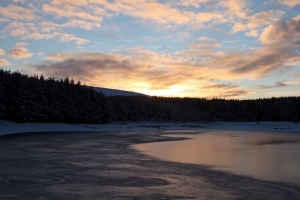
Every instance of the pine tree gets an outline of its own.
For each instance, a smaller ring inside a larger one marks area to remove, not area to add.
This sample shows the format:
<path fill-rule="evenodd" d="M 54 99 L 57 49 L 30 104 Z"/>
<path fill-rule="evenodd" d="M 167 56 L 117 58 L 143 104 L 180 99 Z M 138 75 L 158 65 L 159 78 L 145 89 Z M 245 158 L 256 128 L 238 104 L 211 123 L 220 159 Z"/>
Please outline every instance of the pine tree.
<path fill-rule="evenodd" d="M 4 102 L 5 98 L 4 88 L 2 83 L 0 79 L 0 118 L 4 117 L 5 113 L 5 106 Z"/>

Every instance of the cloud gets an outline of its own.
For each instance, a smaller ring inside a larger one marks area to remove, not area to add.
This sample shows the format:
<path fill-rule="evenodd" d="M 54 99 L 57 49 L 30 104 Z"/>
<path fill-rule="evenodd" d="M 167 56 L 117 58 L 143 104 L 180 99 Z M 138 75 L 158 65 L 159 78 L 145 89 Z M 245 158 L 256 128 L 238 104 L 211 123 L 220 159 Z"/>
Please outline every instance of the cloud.
<path fill-rule="evenodd" d="M 207 3 L 211 0 L 179 0 L 181 1 L 177 2 L 177 5 L 182 6 L 190 7 L 190 6 L 198 8 L 202 5 L 200 4 L 204 4 Z"/>
<path fill-rule="evenodd" d="M 239 85 L 238 85 L 230 83 L 221 84 L 208 82 L 202 86 L 201 85 L 201 89 L 207 93 L 211 93 L 210 94 L 208 97 L 209 98 L 234 98 L 239 97 L 246 96 L 252 93 L 252 92 L 253 91 L 244 89 Z"/>
<path fill-rule="evenodd" d="M 154 0 L 148 1 L 150 0 L 130 1 L 126 0 L 110 1 L 82 0 L 78 1 L 64 0 L 54 0 L 49 3 L 43 4 L 43 11 L 61 18 L 68 18 L 70 21 L 64 26 L 71 27 L 79 27 L 88 30 L 99 27 L 104 18 L 108 18 L 121 15 L 128 16 L 137 20 L 134 22 L 144 23 L 147 27 L 154 24 L 168 28 L 173 28 L 186 25 L 194 29 L 198 29 L 203 27 L 204 23 L 212 22 L 211 24 L 223 23 L 229 21 L 233 21 L 239 18 L 244 18 L 248 16 L 250 11 L 246 8 L 249 6 L 246 0 L 230 0 L 224 1 L 220 0 L 216 1 L 204 0 L 183 0 L 175 2 L 173 1 L 165 2 Z M 194 11 L 191 9 L 182 9 L 177 7 L 194 7 L 199 8 L 201 5 L 206 6 L 205 12 L 201 11 Z"/>
<path fill-rule="evenodd" d="M 287 66 L 295 66 L 300 60 L 299 55 L 295 55 L 294 52 L 290 46 L 276 45 L 278 46 L 263 46 L 260 48 L 249 50 L 246 52 L 241 51 L 225 53 L 216 51 L 216 49 L 221 45 L 216 41 L 211 39 L 205 38 L 200 38 L 197 40 L 186 49 L 180 52 L 175 52 L 172 56 L 183 63 L 194 66 L 199 68 L 203 68 L 208 67 L 212 70 L 220 70 L 225 72 L 216 79 L 228 79 L 224 77 L 232 78 L 238 75 L 241 79 L 246 78 L 254 79 L 262 77 L 274 71 L 282 69 Z"/>
<path fill-rule="evenodd" d="M 9 20 L 4 18 L 1 18 L 0 16 L 0 23 L 7 22 L 9 22 Z"/>
<path fill-rule="evenodd" d="M 194 65 L 205 66 L 209 65 L 209 64 L 213 59 L 214 61 L 213 55 L 215 54 L 214 49 L 220 46 L 219 42 L 213 39 L 205 37 L 200 37 L 196 40 L 184 50 L 180 52 L 175 53 L 175 54 L 177 58 L 178 59 L 183 62 L 193 63 Z"/>
<path fill-rule="evenodd" d="M 3 55 L 5 55 L 6 52 L 2 49 L 0 47 L 0 56 Z"/>
<path fill-rule="evenodd" d="M 268 45 L 273 45 L 271 44 L 280 45 L 288 45 L 295 46 L 299 47 L 300 41 L 300 15 L 297 16 L 288 20 L 281 19 L 277 21 L 277 22 L 266 27 L 260 37 L 260 40 L 263 44 Z"/>
<path fill-rule="evenodd" d="M 263 11 L 255 14 L 250 17 L 249 16 L 249 20 L 247 26 L 249 29 L 253 29 L 266 25 L 268 25 L 274 22 L 280 18 L 284 13 L 283 11 L 277 10 L 271 10 L 267 11 Z"/>
<path fill-rule="evenodd" d="M 20 3 L 24 4 L 25 2 L 25 0 L 11 0 L 15 3 Z"/>
<path fill-rule="evenodd" d="M 300 72 L 295 72 L 290 74 L 293 76 L 299 77 L 298 76 L 300 77 Z"/>
<path fill-rule="evenodd" d="M 21 39 L 47 40 L 54 38 L 58 38 L 60 43 L 61 42 L 75 42 L 75 44 L 85 44 L 89 42 L 87 39 L 77 37 L 71 34 L 66 33 L 62 33 L 60 30 L 60 26 L 59 25 L 52 22 L 45 21 L 38 24 L 30 23 L 17 22 L 13 22 L 9 24 L 4 28 L 4 32 L 5 32 L 12 36 L 17 37 L 21 37 Z"/>
<path fill-rule="evenodd" d="M 173 95 L 182 91 L 187 91 L 179 94 L 182 96 L 213 96 L 213 93 L 216 89 L 207 90 L 202 93 L 187 93 L 189 90 L 197 85 L 201 86 L 212 79 L 217 79 L 221 77 L 226 80 L 237 79 L 241 76 L 232 75 L 223 69 L 215 69 L 203 66 L 196 66 L 183 60 L 176 60 L 173 54 L 166 54 L 160 55 L 155 52 L 140 48 L 133 48 L 115 52 L 114 54 L 94 53 L 53 53 L 48 55 L 46 62 L 33 66 L 35 72 L 43 73 L 47 76 L 53 76 L 57 78 L 63 78 L 66 76 L 71 76 L 76 79 L 79 79 L 89 85 L 93 85 L 123 89 L 130 88 L 135 91 L 144 92 L 148 94 L 165 95 Z M 209 43 L 209 38 L 199 38 L 203 42 Z M 241 87 L 232 88 L 232 90 L 241 90 Z"/>
<path fill-rule="evenodd" d="M 21 47 L 17 48 L 15 48 L 11 50 L 9 55 L 13 58 L 18 60 L 21 59 L 29 58 L 33 56 L 33 54 L 29 52 L 27 48 Z"/>
<path fill-rule="evenodd" d="M 250 11 L 248 8 L 247 10 L 248 4 L 246 0 L 228 0 L 226 1 L 222 1 L 218 2 L 219 4 L 228 9 L 225 13 L 225 16 L 242 18 L 246 18 L 249 15 Z"/>
<path fill-rule="evenodd" d="M 241 97 L 246 96 L 252 93 L 253 92 L 248 90 L 242 89 L 238 89 L 234 90 L 229 90 L 223 93 L 220 93 L 216 96 L 213 98 L 228 98 L 226 99 Z"/>
<path fill-rule="evenodd" d="M 44 56 L 44 52 L 38 52 L 37 55 L 39 57 L 43 57 Z"/>
<path fill-rule="evenodd" d="M 238 85 L 230 84 L 213 84 L 211 85 L 204 86 L 201 88 L 206 89 L 232 89 L 240 87 Z"/>
<path fill-rule="evenodd" d="M 285 84 L 290 85 L 300 85 L 300 80 L 295 80 L 291 81 L 285 82 Z"/>
<path fill-rule="evenodd" d="M 252 30 L 244 34 L 247 36 L 258 37 L 259 35 L 257 30 L 253 29 Z"/>
<path fill-rule="evenodd" d="M 245 31 L 243 30 L 247 29 L 247 25 L 245 23 L 239 22 L 235 24 L 232 29 L 233 33 L 240 32 L 241 31 Z"/>
<path fill-rule="evenodd" d="M 176 38 L 183 39 L 189 38 L 193 36 L 192 35 L 190 32 L 186 31 L 178 33 Z"/>
<path fill-rule="evenodd" d="M 258 13 L 256 13 L 250 16 L 245 17 L 243 21 L 235 23 L 233 27 L 232 28 L 232 32 L 235 33 L 243 31 L 256 29 L 267 25 L 271 24 L 280 18 L 284 13 L 283 11 L 277 10 L 271 10 L 267 11 L 263 11 Z M 252 33 L 250 36 L 254 36 Z"/>
<path fill-rule="evenodd" d="M 96 22 L 90 22 L 83 20 L 74 19 L 70 19 L 69 21 L 62 25 L 62 27 L 77 27 L 87 30 L 91 30 L 96 28 L 100 28 L 101 27 L 100 23 Z"/>
<path fill-rule="evenodd" d="M 277 83 L 273 86 L 258 85 L 258 89 L 270 89 L 284 87 L 289 86 L 287 84 L 280 82 L 275 82 Z"/>
<path fill-rule="evenodd" d="M 115 12 L 120 13 L 136 18 L 146 21 L 151 21 L 156 23 L 165 24 L 174 24 L 181 25 L 186 24 L 190 22 L 192 17 L 195 16 L 195 13 L 186 11 L 182 11 L 178 9 L 172 7 L 166 4 L 155 2 L 157 1 L 149 1 L 145 0 L 139 1 L 128 1 L 124 0 L 122 1 L 118 1 L 113 4 L 109 5 L 108 9 L 112 10 Z"/>
<path fill-rule="evenodd" d="M 46 58 L 52 62 L 47 62 L 43 64 L 34 66 L 36 70 L 44 72 L 45 75 L 52 76 L 59 78 L 62 78 L 66 76 L 72 76 L 89 83 L 93 85 L 96 82 L 101 82 L 105 85 L 111 83 L 116 84 L 115 80 L 118 79 L 118 82 L 127 82 L 139 72 L 137 71 L 143 67 L 139 67 L 136 63 L 128 61 L 124 58 L 116 57 L 116 56 L 98 53 L 55 53 L 50 55 Z"/>
<path fill-rule="evenodd" d="M 29 45 L 29 43 L 25 42 L 19 42 L 15 44 L 15 47 L 24 47 Z"/>
<path fill-rule="evenodd" d="M 7 19 L 20 20 L 28 20 L 26 21 L 34 20 L 38 19 L 37 15 L 35 14 L 33 10 L 26 8 L 11 4 L 6 7 L 0 7 L 0 15 Z"/>
<path fill-rule="evenodd" d="M 259 39 L 262 45 L 260 48 L 249 50 L 247 53 L 243 52 L 219 53 L 214 53 L 213 48 L 206 58 L 209 62 L 205 64 L 212 66 L 216 66 L 219 68 L 224 68 L 230 70 L 230 73 L 234 73 L 239 74 L 248 78 L 256 78 L 261 77 L 287 66 L 295 66 L 300 63 L 300 56 L 298 52 L 300 47 L 300 16 L 285 20 L 281 19 L 263 29 L 263 31 Z"/>
<path fill-rule="evenodd" d="M 75 0 L 77 1 L 71 0 L 52 0 L 51 3 L 52 4 L 58 6 L 70 5 L 75 6 L 86 6 L 91 3 L 96 4 L 101 4 L 106 2 L 108 0 Z"/>
<path fill-rule="evenodd" d="M 293 7 L 300 4 L 299 0 L 277 0 L 277 2 L 283 5 L 290 6 L 288 7 Z"/>
<path fill-rule="evenodd" d="M 43 7 L 43 11 L 50 14 L 54 14 L 59 17 L 73 18 L 71 19 L 78 18 L 84 20 L 89 20 L 97 22 L 102 22 L 102 18 L 101 16 L 93 15 L 88 12 L 85 12 L 84 9 L 82 9 L 79 7 L 72 5 L 69 1 L 69 4 L 66 4 L 67 1 L 56 1 L 57 3 L 57 5 L 51 4 L 44 4 Z"/>
<path fill-rule="evenodd" d="M 9 34 L 10 36 L 19 37 L 22 39 L 35 39 L 33 40 L 49 39 L 53 38 L 61 34 L 62 33 L 56 32 L 55 32 L 47 33 L 49 32 L 43 33 L 42 28 L 43 30 L 44 26 L 39 27 L 39 24 L 30 23 L 16 22 L 12 22 L 6 26 L 3 30 L 4 32 Z"/>
<path fill-rule="evenodd" d="M 63 34 L 60 36 L 60 40 L 58 41 L 63 42 L 68 42 L 73 41 L 77 44 L 85 44 L 89 42 L 90 41 L 82 38 L 80 38 L 75 36 L 71 34 L 65 34 L 67 33 Z"/>
<path fill-rule="evenodd" d="M 53 61 L 65 61 L 70 59 L 77 60 L 101 60 L 106 59 L 113 60 L 117 60 L 122 59 L 117 56 L 112 55 L 103 53 L 50 53 L 47 57 L 48 60 Z"/>
<path fill-rule="evenodd" d="M 249 55 L 238 54 L 235 56 L 229 55 L 219 58 L 221 59 L 216 62 L 220 63 L 232 58 L 231 63 L 231 64 L 235 64 L 234 69 L 233 67 L 232 72 L 240 74 L 253 73 L 254 76 L 259 77 L 267 74 L 281 66 L 285 64 L 291 56 L 286 50 L 287 49 L 260 49 Z M 228 62 L 227 65 L 229 64 Z"/>
<path fill-rule="evenodd" d="M 143 36 L 143 38 L 142 36 L 143 40 L 150 42 L 152 42 L 158 39 L 151 36 Z"/>
<path fill-rule="evenodd" d="M 1 59 L 0 57 L 0 66 L 8 66 L 12 64 L 8 61 L 4 59 Z"/>
<path fill-rule="evenodd" d="M 191 29 L 197 29 L 202 28 L 206 25 L 212 26 L 216 24 L 227 22 L 232 23 L 240 19 L 245 19 L 249 17 L 249 9 L 247 9 L 249 5 L 246 0 L 230 0 L 224 1 L 220 0 L 216 1 L 204 0 L 192 0 L 173 2 L 165 2 L 154 0 L 148 0 L 132 1 L 124 0 L 112 1 L 80 0 L 76 1 L 68 0 L 51 0 L 40 2 L 39 6 L 42 7 L 42 11 L 57 18 L 67 18 L 68 21 L 62 24 L 48 23 L 45 28 L 46 23 L 40 23 L 37 28 L 42 30 L 34 32 L 34 37 L 42 39 L 47 39 L 54 37 L 52 32 L 62 32 L 62 29 L 70 27 L 91 30 L 101 28 L 104 18 L 109 18 L 122 15 L 131 17 L 137 22 L 153 27 L 153 24 L 170 29 L 176 28 L 180 26 L 186 26 Z M 11 4 L 7 7 L 0 7 L 6 10 L 3 15 L 11 15 L 9 19 L 34 20 L 38 18 L 36 14 L 43 14 L 39 8 L 32 9 L 28 3 L 27 8 Z M 182 9 L 182 6 L 200 8 L 200 6 L 205 7 L 205 11 L 201 10 L 186 9 Z M 233 31 L 241 31 L 241 28 L 238 28 L 239 24 L 236 24 Z M 17 37 L 22 34 L 15 30 L 13 35 Z M 260 21 L 263 17 L 257 17 Z M 184 36 L 188 36 L 186 31 Z M 28 38 L 32 38 L 33 36 L 28 36 Z M 269 20 L 266 17 L 265 21 Z M 19 14 L 12 14 L 17 12 Z M 22 18 L 23 15 L 27 17 Z M 250 27 L 252 26 L 250 22 Z"/>
<path fill-rule="evenodd" d="M 229 0 L 225 1 L 219 0 L 215 1 L 205 0 L 190 0 L 174 2 L 165 2 L 154 0 L 148 0 L 132 1 L 124 0 L 112 1 L 80 0 L 76 1 L 68 0 L 49 0 L 46 4 L 45 1 L 39 3 L 43 12 L 58 18 L 68 18 L 67 22 L 62 24 L 48 23 L 46 27 L 39 27 L 40 31 L 34 33 L 35 37 L 42 39 L 47 39 L 54 37 L 52 32 L 62 32 L 62 28 L 75 27 L 87 30 L 100 29 L 104 19 L 122 15 L 136 19 L 135 22 L 143 23 L 147 26 L 153 27 L 153 24 L 167 28 L 176 28 L 180 26 L 186 26 L 191 29 L 197 29 L 202 28 L 206 25 L 212 26 L 216 24 L 227 22 L 234 23 L 240 21 L 233 26 L 233 32 L 243 31 L 246 29 L 255 29 L 259 26 L 270 24 L 278 16 L 280 11 L 264 11 L 250 16 L 249 3 L 245 0 Z M 10 19 L 29 20 L 35 20 L 39 17 L 35 14 L 43 14 L 39 8 L 32 9 L 30 4 L 27 5 L 28 8 L 10 4 L 8 7 L 1 7 L 5 12 L 1 13 Z M 205 11 L 201 10 L 186 9 L 182 9 L 182 6 L 189 7 L 197 7 L 195 8 L 205 7 Z M 255 31 L 247 33 L 253 37 Z M 14 31 L 14 36 L 21 34 Z M 47 23 L 41 24 L 38 26 L 45 26 Z"/>
<path fill-rule="evenodd" d="M 191 0 L 176 2 L 172 1 L 171 3 L 162 3 L 155 0 L 151 1 L 146 0 L 138 1 L 132 1 L 122 0 L 106 4 L 106 9 L 115 13 L 121 13 L 128 16 L 139 19 L 143 22 L 148 21 L 159 24 L 180 26 L 187 25 L 197 29 L 203 27 L 203 23 L 213 22 L 216 23 L 222 23 L 238 18 L 244 18 L 248 15 L 249 11 L 247 8 L 248 5 L 245 0 L 229 0 L 225 1 L 219 0 L 220 1 L 198 0 Z M 200 7 L 201 4 L 208 5 L 205 12 L 201 11 L 194 12 L 190 10 L 181 9 L 177 9 L 176 6 Z"/>
<path fill-rule="evenodd" d="M 47 21 L 43 21 L 39 24 L 40 28 L 40 32 L 43 33 L 49 33 L 54 32 L 61 31 L 62 25 L 54 23 L 55 22 Z"/>
<path fill-rule="evenodd" d="M 218 13 L 212 12 L 201 12 L 196 15 L 196 19 L 197 23 L 209 22 L 215 20 L 222 20 L 220 19 L 224 18 L 224 16 Z"/>

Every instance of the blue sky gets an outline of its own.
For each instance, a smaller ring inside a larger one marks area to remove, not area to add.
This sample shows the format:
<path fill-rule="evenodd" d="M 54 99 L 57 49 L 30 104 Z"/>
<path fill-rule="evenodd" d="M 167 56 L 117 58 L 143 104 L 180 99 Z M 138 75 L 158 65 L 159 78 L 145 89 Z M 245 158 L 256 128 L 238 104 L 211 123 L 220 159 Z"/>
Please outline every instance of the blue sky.
<path fill-rule="evenodd" d="M 13 71 L 18 71 L 31 75 L 36 74 L 59 79 L 68 76 L 89 85 L 134 91 L 159 96 L 175 96 L 234 98 L 244 99 L 279 96 L 300 96 L 300 0 L 270 0 L 266 1 L 254 0 L 177 0 L 44 0 L 5 0 L 0 2 L 0 68 Z"/>

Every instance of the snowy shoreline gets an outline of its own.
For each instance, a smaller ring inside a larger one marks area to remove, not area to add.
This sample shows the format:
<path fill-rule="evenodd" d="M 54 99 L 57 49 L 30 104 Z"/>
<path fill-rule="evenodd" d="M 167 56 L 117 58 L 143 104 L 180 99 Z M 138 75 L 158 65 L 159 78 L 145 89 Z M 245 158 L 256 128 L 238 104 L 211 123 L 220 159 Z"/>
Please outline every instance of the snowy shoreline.
<path fill-rule="evenodd" d="M 118 122 L 110 124 L 80 124 L 50 123 L 18 123 L 4 120 L 0 120 L 0 136 L 5 135 L 18 133 L 51 132 L 78 131 L 126 131 L 153 130 L 185 130 L 189 129 L 196 130 L 242 130 L 265 131 L 300 132 L 300 123 L 296 124 L 289 122 L 261 122 L 257 125 L 256 122 L 187 122 L 183 123 L 167 122 Z"/>

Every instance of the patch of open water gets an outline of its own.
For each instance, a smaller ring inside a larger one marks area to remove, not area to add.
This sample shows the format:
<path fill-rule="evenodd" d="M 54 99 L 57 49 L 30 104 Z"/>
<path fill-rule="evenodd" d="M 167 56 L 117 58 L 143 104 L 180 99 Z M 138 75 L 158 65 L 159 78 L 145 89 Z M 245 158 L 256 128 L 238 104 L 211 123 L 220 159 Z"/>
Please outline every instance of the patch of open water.
<path fill-rule="evenodd" d="M 241 131 L 215 130 L 213 131 L 201 133 L 203 131 L 184 131 L 182 135 L 167 135 L 171 137 L 177 137 L 192 138 L 187 140 L 174 141 L 150 143 L 134 145 L 135 148 L 149 155 L 162 159 L 178 162 L 209 165 L 216 169 L 228 171 L 238 174 L 250 176 L 266 180 L 289 182 L 300 185 L 300 133 L 284 132 L 247 131 Z M 167 134 L 172 134 L 172 131 L 168 131 Z"/>

